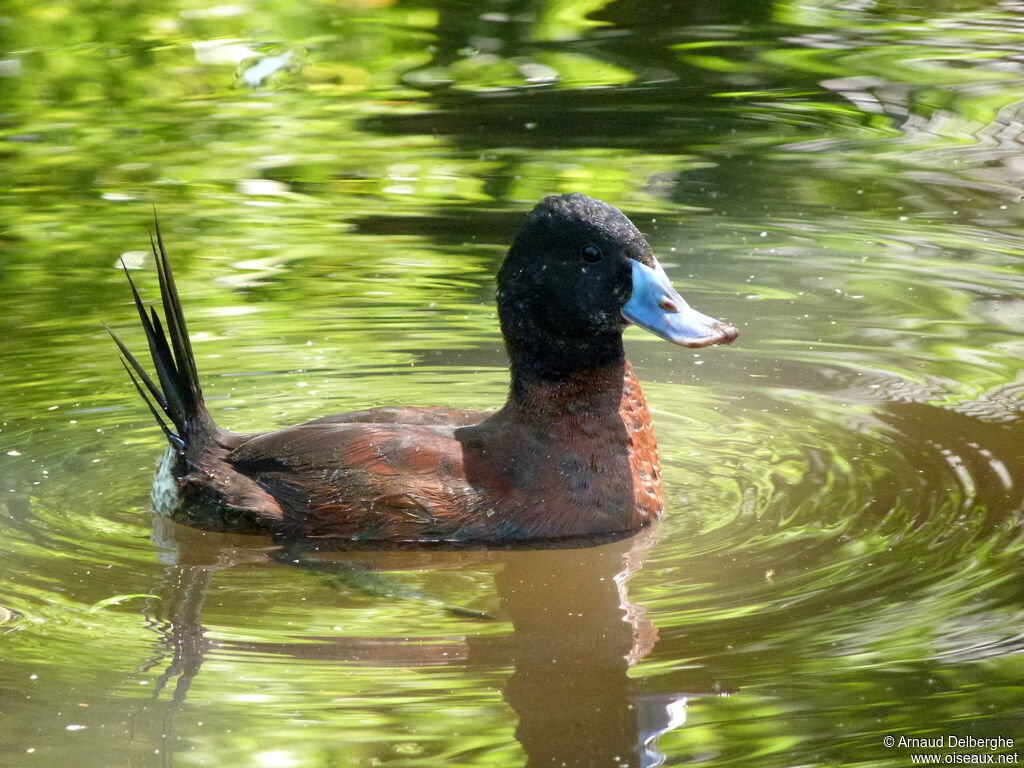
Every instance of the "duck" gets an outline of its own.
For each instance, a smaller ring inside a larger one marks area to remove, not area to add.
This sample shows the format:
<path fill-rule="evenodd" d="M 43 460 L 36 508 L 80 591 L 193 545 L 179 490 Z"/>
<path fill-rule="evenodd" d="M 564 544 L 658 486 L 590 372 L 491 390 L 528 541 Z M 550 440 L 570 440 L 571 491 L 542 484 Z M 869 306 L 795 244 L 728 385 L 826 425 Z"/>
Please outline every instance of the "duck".
<path fill-rule="evenodd" d="M 545 197 L 526 215 L 497 274 L 496 303 L 511 374 L 505 405 L 491 412 L 441 407 L 384 406 L 338 414 L 267 432 L 240 435 L 217 425 L 206 406 L 180 298 L 158 221 L 150 238 L 164 318 L 144 304 L 130 274 L 125 270 L 156 374 L 152 377 L 123 341 L 111 331 L 125 370 L 168 441 L 161 471 L 173 502 L 165 505 L 172 519 L 202 529 L 340 542 L 501 546 L 604 539 L 630 535 L 659 519 L 663 511 L 662 471 L 650 413 L 639 381 L 624 352 L 623 332 L 632 324 L 674 344 L 692 349 L 733 342 L 737 328 L 692 309 L 674 288 L 644 236 L 619 209 L 588 196 L 576 193 Z"/>

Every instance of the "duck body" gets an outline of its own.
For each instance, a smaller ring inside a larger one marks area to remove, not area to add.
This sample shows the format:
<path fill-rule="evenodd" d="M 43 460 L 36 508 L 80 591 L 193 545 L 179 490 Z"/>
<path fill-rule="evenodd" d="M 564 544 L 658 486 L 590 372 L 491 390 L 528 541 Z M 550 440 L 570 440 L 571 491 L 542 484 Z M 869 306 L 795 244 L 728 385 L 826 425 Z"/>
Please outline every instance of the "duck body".
<path fill-rule="evenodd" d="M 565 383 L 553 386 L 540 408 L 514 402 L 494 413 L 436 408 L 382 408 L 336 415 L 286 429 L 250 436 L 221 432 L 195 456 L 185 455 L 173 471 L 181 480 L 183 519 L 190 522 L 195 499 L 228 513 L 240 529 L 262 528 L 292 536 L 341 538 L 356 541 L 431 541 L 516 543 L 528 540 L 608 535 L 636 530 L 657 517 L 661 510 L 660 466 L 650 417 L 637 380 L 627 363 L 622 369 L 608 371 L 581 386 Z"/>
<path fill-rule="evenodd" d="M 154 249 L 159 267 L 167 333 L 135 296 L 160 381 L 154 382 L 115 336 L 140 392 L 157 403 L 150 406 L 172 444 L 167 470 L 176 503 L 169 506 L 175 518 L 198 527 L 364 542 L 517 544 L 629 534 L 657 519 L 662 510 L 661 469 L 652 423 L 639 381 L 625 356 L 621 332 L 632 321 L 678 343 L 696 347 L 732 341 L 736 330 L 691 310 L 671 288 L 642 236 L 618 210 L 580 194 L 544 199 L 526 219 L 497 277 L 499 314 L 511 362 L 511 390 L 505 406 L 494 412 L 438 408 L 384 407 L 335 415 L 271 432 L 240 436 L 217 427 L 204 406 L 181 308 L 160 237 Z M 644 292 L 653 294 L 656 311 L 645 313 Z"/>

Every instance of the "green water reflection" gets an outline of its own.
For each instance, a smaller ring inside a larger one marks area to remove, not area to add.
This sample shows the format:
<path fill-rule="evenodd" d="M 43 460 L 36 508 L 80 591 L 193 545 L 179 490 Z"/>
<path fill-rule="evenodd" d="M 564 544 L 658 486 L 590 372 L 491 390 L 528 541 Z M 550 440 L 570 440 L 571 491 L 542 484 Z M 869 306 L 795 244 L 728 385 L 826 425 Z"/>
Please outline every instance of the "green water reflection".
<path fill-rule="evenodd" d="M 908 766 L 911 752 L 883 745 L 886 735 L 1024 738 L 1023 440 L 1021 219 L 1024 10 L 1014 1 L 871 2 L 418 1 L 92 3 L 7 1 L 0 11 L 0 766 L 630 765 Z M 332 553 L 356 574 L 344 580 L 274 562 L 268 540 L 188 531 L 149 514 L 148 487 L 163 440 L 124 378 L 101 322 L 133 334 L 132 310 L 116 261 L 123 255 L 149 298 L 156 292 L 145 232 L 157 205 L 175 262 L 212 411 L 226 427 L 252 431 L 364 406 L 400 403 L 490 407 L 503 401 L 506 382 L 491 280 L 522 213 L 545 193 L 582 191 L 622 207 L 637 223 L 688 300 L 742 329 L 738 346 L 694 352 L 631 334 L 627 342 L 653 411 L 666 468 L 667 517 L 658 529 L 626 542 L 574 551 Z M 389 600 L 380 588 L 423 596 Z"/>

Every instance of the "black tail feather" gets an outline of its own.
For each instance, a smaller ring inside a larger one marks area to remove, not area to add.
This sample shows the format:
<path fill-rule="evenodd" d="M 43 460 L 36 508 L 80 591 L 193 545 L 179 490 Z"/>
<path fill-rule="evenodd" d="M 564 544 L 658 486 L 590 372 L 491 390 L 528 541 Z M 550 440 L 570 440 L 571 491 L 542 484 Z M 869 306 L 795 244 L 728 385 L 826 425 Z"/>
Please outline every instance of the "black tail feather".
<path fill-rule="evenodd" d="M 174 374 L 176 367 L 174 361 L 169 352 L 164 352 L 167 348 L 167 344 L 161 332 L 159 338 L 150 318 L 147 314 L 139 293 L 125 267 L 125 272 L 130 286 L 136 308 L 140 318 L 160 385 L 161 392 L 166 403 L 165 412 L 178 429 L 182 431 L 183 425 L 174 415 L 183 413 L 184 407 L 178 396 L 174 385 L 176 378 Z M 162 340 L 164 349 L 159 346 Z"/>
<path fill-rule="evenodd" d="M 154 308 L 150 306 L 150 314 L 147 335 L 151 343 L 152 358 L 168 401 L 171 412 L 171 417 L 180 430 L 184 431 L 185 421 L 178 418 L 188 413 L 188 404 L 185 399 L 184 394 L 178 386 L 180 377 L 177 363 L 171 351 L 164 329 Z"/>
<path fill-rule="evenodd" d="M 123 357 L 122 362 L 127 362 L 145 385 L 149 393 L 165 413 L 168 411 L 168 405 L 162 393 L 132 353 L 128 350 L 126 346 L 108 326 L 106 329 L 118 347 Z"/>
<path fill-rule="evenodd" d="M 184 441 L 176 434 L 172 432 L 143 389 L 135 375 L 126 362 L 122 359 L 122 364 L 136 389 L 142 398 L 158 424 L 170 443 L 176 448 L 180 450 L 184 449 L 185 445 Z"/>
<path fill-rule="evenodd" d="M 166 253 L 159 224 L 154 213 L 154 221 L 158 248 L 153 248 L 154 256 L 159 251 L 157 261 L 161 276 L 160 287 L 163 304 L 167 311 L 167 319 L 176 358 L 185 368 L 185 380 L 188 384 L 188 393 L 191 404 L 196 407 L 201 403 L 202 398 L 194 356 L 179 296 Z"/>
<path fill-rule="evenodd" d="M 198 432 L 212 427 L 204 402 L 179 296 L 173 277 L 158 223 L 154 214 L 156 237 L 151 237 L 152 251 L 157 268 L 163 311 L 163 322 L 153 306 L 148 312 L 126 267 L 122 262 L 147 342 L 159 385 L 146 372 L 137 359 L 113 332 L 108 329 L 123 357 L 122 362 L 131 380 L 172 446 L 180 452 Z M 168 421 L 173 425 L 174 431 L 168 425 Z"/>

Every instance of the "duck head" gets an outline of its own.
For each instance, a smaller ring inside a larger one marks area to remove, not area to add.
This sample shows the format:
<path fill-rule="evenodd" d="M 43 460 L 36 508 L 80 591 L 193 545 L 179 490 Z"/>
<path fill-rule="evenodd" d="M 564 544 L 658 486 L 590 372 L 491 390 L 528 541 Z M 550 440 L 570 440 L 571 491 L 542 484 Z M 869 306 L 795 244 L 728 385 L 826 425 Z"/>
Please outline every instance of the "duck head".
<path fill-rule="evenodd" d="M 514 373 L 517 367 L 549 380 L 580 371 L 623 361 L 622 332 L 632 323 L 668 341 L 690 348 L 733 342 L 737 329 L 694 310 L 675 290 L 642 234 L 620 210 L 582 194 L 546 197 L 531 211 L 515 238 L 498 275 L 498 312 Z"/>

